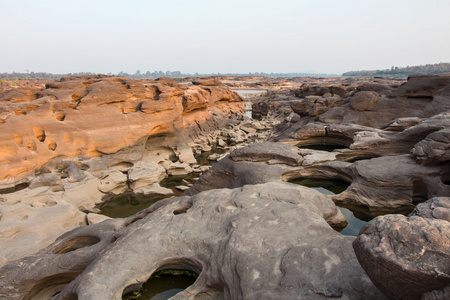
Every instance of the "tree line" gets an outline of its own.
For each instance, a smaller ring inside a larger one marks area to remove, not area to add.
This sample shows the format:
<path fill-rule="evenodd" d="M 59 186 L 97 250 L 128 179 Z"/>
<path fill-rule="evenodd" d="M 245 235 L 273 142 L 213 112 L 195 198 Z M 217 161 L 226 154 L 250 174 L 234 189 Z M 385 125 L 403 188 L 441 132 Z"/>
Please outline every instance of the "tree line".
<path fill-rule="evenodd" d="M 409 66 L 400 68 L 392 66 L 390 69 L 380 70 L 372 70 L 352 71 L 341 74 L 346 77 L 375 77 L 377 76 L 382 77 L 386 77 L 405 78 L 410 75 L 415 74 L 436 74 L 450 72 L 450 63 L 440 63 L 436 64 L 430 64 L 415 66 Z"/>
<path fill-rule="evenodd" d="M 32 72 L 22 73 L 14 72 L 10 73 L 4 72 L 5 73 L 0 73 L 0 78 L 3 79 L 16 79 L 14 80 L 21 79 L 59 79 L 63 77 L 75 76 L 88 75 L 95 75 L 95 73 L 87 72 L 74 73 L 62 74 L 55 74 L 43 72 Z"/>
<path fill-rule="evenodd" d="M 201 74 L 197 73 L 193 74 L 187 73 L 183 73 L 179 71 L 157 71 L 149 72 L 151 71 L 142 72 L 138 70 L 133 74 L 127 73 L 122 71 L 116 74 L 108 73 L 105 75 L 111 75 L 125 77 L 135 79 L 154 79 L 162 77 L 178 78 L 193 77 L 222 76 L 253 76 L 276 77 L 318 77 L 337 77 L 340 75 L 332 74 L 297 73 L 266 73 L 262 72 L 246 73 L 215 73 Z M 85 72 L 61 74 L 57 74 L 42 72 L 31 72 L 23 73 L 15 72 L 9 73 L 5 72 L 0 74 L 0 79 L 58 79 L 71 76 L 94 75 L 99 75 L 99 73 Z"/>

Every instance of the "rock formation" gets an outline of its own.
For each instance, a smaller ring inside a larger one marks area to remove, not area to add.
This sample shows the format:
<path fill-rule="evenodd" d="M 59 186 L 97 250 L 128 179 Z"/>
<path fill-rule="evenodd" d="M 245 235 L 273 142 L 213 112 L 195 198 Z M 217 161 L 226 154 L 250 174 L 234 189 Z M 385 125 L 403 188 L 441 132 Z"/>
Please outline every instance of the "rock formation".
<path fill-rule="evenodd" d="M 418 208 L 408 217 L 400 215 L 390 215 L 378 217 L 364 226 L 353 245 L 359 261 L 371 279 L 380 290 L 391 299 L 448 299 L 450 295 L 449 291 L 450 283 L 450 217 L 450 198 L 434 198 L 424 203 L 419 204 Z"/>
<path fill-rule="evenodd" d="M 10 166 L 2 182 L 0 232 L 3 246 L 0 274 L 1 297 L 12 299 L 46 298 L 65 299 L 118 299 L 125 293 L 136 290 L 156 271 L 171 268 L 187 269 L 199 274 L 197 282 L 173 299 L 297 299 L 339 298 L 352 299 L 384 299 L 380 292 L 393 299 L 447 299 L 450 291 L 449 241 L 450 153 L 450 75 L 412 75 L 407 81 L 384 79 L 247 79 L 207 78 L 189 81 L 182 85 L 170 79 L 139 81 L 109 77 L 74 78 L 48 83 L 45 89 L 31 87 L 2 94 L 1 128 L 6 128 L 0 158 Z M 95 204 L 127 190 L 148 195 L 167 195 L 173 192 L 159 185 L 166 176 L 205 171 L 194 185 L 187 181 L 178 187 L 185 195 L 160 201 L 133 216 L 122 219 L 106 219 L 96 214 Z M 329 226 L 342 227 L 346 222 L 334 203 L 343 204 L 374 219 L 365 225 L 357 238 L 343 236 Z M 325 196 L 311 189 L 284 182 L 297 179 L 320 179 L 344 181 L 349 187 L 339 194 Z M 257 88 L 265 87 L 267 94 L 251 98 L 255 122 L 233 113 L 242 110 L 241 99 L 225 86 Z M 219 161 L 211 167 L 198 165 L 194 155 L 204 154 L 214 148 L 222 152 L 207 156 Z M 45 218 L 51 212 L 59 226 L 50 226 Z M 52 242 L 57 235 L 86 223 L 91 225 L 75 229 Z M 5 190 L 11 187 L 19 188 L 22 182 L 28 186 L 20 191 Z M 27 130 L 15 129 L 21 120 Z M 107 121 L 94 120 L 104 114 Z M 33 246 L 24 248 L 24 240 Z M 274 126 L 271 132 L 261 131 Z M 76 116 L 82 125 L 76 125 Z"/>
<path fill-rule="evenodd" d="M 243 109 L 240 96 L 225 87 L 195 86 L 189 88 L 169 79 L 146 81 L 133 80 L 117 77 L 92 76 L 64 78 L 56 82 L 48 83 L 45 89 L 33 88 L 19 88 L 3 95 L 0 99 L 2 106 L 0 117 L 3 122 L 0 126 L 1 151 L 0 156 L 0 183 L 5 187 L 26 179 L 35 168 L 44 164 L 56 157 L 96 157 L 106 154 L 112 154 L 129 148 L 153 136 L 175 134 L 181 130 L 196 127 L 211 119 L 213 114 L 226 115 Z"/>
<path fill-rule="evenodd" d="M 194 141 L 226 125 L 235 123 L 237 119 L 235 113 L 243 112 L 242 99 L 226 87 L 200 85 L 187 87 L 169 79 L 149 80 L 145 81 L 116 77 L 98 76 L 69 77 L 47 83 L 45 88 L 18 88 L 2 94 L 0 117 L 4 122 L 0 125 L 0 200 L 0 265 L 32 253 L 51 243 L 56 237 L 69 230 L 87 223 L 86 213 L 98 212 L 97 205 L 112 195 L 116 195 L 128 190 L 143 194 L 172 194 L 171 190 L 161 187 L 158 183 L 168 175 L 194 171 L 193 166 L 197 163 L 193 154 Z M 13 188 L 25 184 L 28 188 L 15 192 Z M 215 144 L 216 140 L 211 140 L 199 148 Z"/>
<path fill-rule="evenodd" d="M 9 299 L 29 299 L 33 297 L 50 297 L 56 294 L 55 299 L 121 299 L 122 294 L 135 290 L 156 271 L 169 268 L 190 270 L 200 275 L 195 283 L 171 299 L 316 299 L 335 298 L 358 299 L 384 299 L 379 291 L 374 287 L 358 264 L 351 248 L 354 237 L 346 237 L 333 230 L 329 224 L 339 224 L 344 218 L 331 200 L 314 190 L 287 183 L 269 183 L 234 189 L 221 189 L 204 192 L 192 197 L 172 198 L 158 202 L 146 210 L 126 219 L 113 219 L 94 225 L 78 228 L 62 236 L 48 247 L 35 254 L 9 264 L 0 270 L 1 297 Z"/>
<path fill-rule="evenodd" d="M 254 103 L 253 108 L 262 109 L 264 115 L 287 115 L 284 106 L 289 106 L 298 117 L 296 121 L 292 122 L 293 117 L 285 118 L 278 128 L 280 134 L 272 139 L 273 143 L 256 144 L 233 152 L 211 168 L 185 195 L 192 195 L 204 190 L 302 178 L 336 179 L 348 182 L 349 186 L 344 192 L 330 197 L 336 202 L 351 206 L 355 209 L 372 215 L 389 214 L 375 218 L 364 227 L 353 244 L 360 263 L 374 283 L 390 299 L 447 299 L 450 294 L 450 229 L 449 225 L 450 167 L 449 129 L 450 125 L 450 76 L 446 75 L 411 76 L 402 86 L 391 86 L 376 84 L 366 84 L 346 90 L 346 94 L 332 95 L 332 87 L 307 87 L 294 94 L 305 98 L 279 101 L 275 103 Z M 335 146 L 342 148 L 327 152 L 300 148 L 318 145 Z M 410 216 L 392 215 L 388 213 L 407 213 L 414 209 Z M 279 142 L 289 144 L 280 147 Z"/>

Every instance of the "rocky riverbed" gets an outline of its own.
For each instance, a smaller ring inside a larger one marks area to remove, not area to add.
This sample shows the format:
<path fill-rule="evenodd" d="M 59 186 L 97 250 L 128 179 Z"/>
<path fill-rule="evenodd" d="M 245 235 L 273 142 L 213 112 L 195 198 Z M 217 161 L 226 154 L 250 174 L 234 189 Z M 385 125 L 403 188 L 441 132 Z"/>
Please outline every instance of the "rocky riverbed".
<path fill-rule="evenodd" d="M 208 78 L 179 83 L 169 79 L 141 81 L 109 76 L 74 77 L 48 83 L 45 87 L 23 87 L 0 94 L 1 162 L 0 247 L 0 296 L 7 299 L 121 299 L 122 295 L 137 290 L 152 274 L 165 269 L 187 270 L 198 275 L 195 283 L 171 299 L 384 299 L 448 299 L 450 293 L 450 75 L 411 75 L 407 82 L 383 78 L 333 79 L 309 78 L 274 79 L 258 78 Z M 165 198 L 129 217 L 112 219 L 98 213 L 112 199 L 125 193 Z M 338 232 L 348 223 L 336 204 L 346 207 L 368 222 L 356 238 Z M 170 198 L 175 193 L 161 182 L 169 176 L 182 176 L 196 173 L 200 178 L 194 182 L 186 180 L 177 187 L 180 195 Z M 246 117 L 242 98 L 230 89 L 267 90 L 251 96 L 253 119 Z M 324 194 L 305 186 L 308 179 L 325 188 L 329 180 L 344 183 L 344 188 L 334 193 Z M 198 161 L 201 156 L 218 161 L 210 167 Z"/>

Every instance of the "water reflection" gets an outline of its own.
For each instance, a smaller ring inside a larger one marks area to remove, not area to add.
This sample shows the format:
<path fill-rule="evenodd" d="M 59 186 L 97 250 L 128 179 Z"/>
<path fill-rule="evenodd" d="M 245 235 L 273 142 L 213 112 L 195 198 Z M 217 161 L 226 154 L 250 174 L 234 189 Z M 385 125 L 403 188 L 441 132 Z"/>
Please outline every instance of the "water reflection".
<path fill-rule="evenodd" d="M 186 181 L 190 183 L 194 183 L 199 175 L 195 173 L 192 173 L 185 176 L 170 176 L 161 181 L 160 185 L 167 188 L 172 189 L 173 193 L 169 195 L 150 195 L 136 194 L 131 191 L 105 199 L 104 203 L 99 206 L 100 214 L 102 214 L 112 218 L 124 218 L 133 215 L 150 206 L 156 202 L 173 196 L 181 196 L 183 192 L 177 189 L 176 186 L 185 185 Z"/>
<path fill-rule="evenodd" d="M 168 299 L 187 288 L 194 283 L 198 275 L 190 271 L 178 270 L 165 270 L 152 275 L 151 277 L 138 291 L 124 296 L 123 300 L 130 300 L 134 299 L 139 300 L 164 300 Z"/>
<path fill-rule="evenodd" d="M 246 89 L 242 90 L 231 90 L 237 93 L 244 98 L 248 98 L 256 95 L 261 94 L 267 93 L 267 90 L 257 90 Z"/>
<path fill-rule="evenodd" d="M 312 188 L 326 195 L 333 195 L 338 194 L 346 190 L 349 185 L 349 183 L 343 181 L 335 180 L 322 179 L 304 178 L 299 179 L 295 179 L 289 182 Z M 361 228 L 369 221 L 365 217 L 364 219 L 358 218 L 358 214 L 346 207 L 338 206 L 338 207 L 343 214 L 349 224 L 346 227 L 340 231 L 344 235 L 353 236 L 357 236 Z"/>

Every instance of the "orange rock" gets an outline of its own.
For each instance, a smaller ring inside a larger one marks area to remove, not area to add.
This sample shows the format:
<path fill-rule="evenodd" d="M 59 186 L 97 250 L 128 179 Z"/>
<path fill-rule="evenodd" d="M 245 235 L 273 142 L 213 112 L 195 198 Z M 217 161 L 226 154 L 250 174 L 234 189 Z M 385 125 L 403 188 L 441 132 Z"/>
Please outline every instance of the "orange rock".
<path fill-rule="evenodd" d="M 18 181 L 30 175 L 35 168 L 58 156 L 73 158 L 79 155 L 94 157 L 104 154 L 111 154 L 133 146 L 144 138 L 172 133 L 181 129 L 195 128 L 200 124 L 216 116 L 244 110 L 241 97 L 225 86 L 184 86 L 169 78 L 162 78 L 158 80 L 134 80 L 122 77 L 96 76 L 82 76 L 65 78 L 47 83 L 44 88 L 22 88 L 4 92 L 0 99 L 2 106 L 0 110 L 1 119 L 0 128 L 0 181 Z"/>

